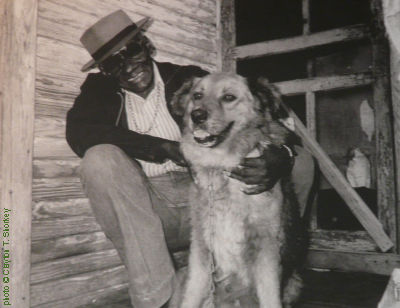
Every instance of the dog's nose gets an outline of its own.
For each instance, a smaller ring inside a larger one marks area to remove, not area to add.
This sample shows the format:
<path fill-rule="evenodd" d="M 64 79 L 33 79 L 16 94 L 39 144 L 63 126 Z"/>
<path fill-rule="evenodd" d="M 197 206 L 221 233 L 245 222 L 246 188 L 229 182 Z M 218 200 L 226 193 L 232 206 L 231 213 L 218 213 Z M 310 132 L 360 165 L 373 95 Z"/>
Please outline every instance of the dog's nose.
<path fill-rule="evenodd" d="M 202 109 L 196 109 L 192 111 L 191 114 L 192 121 L 196 124 L 200 124 L 206 121 L 208 114 L 206 110 Z"/>

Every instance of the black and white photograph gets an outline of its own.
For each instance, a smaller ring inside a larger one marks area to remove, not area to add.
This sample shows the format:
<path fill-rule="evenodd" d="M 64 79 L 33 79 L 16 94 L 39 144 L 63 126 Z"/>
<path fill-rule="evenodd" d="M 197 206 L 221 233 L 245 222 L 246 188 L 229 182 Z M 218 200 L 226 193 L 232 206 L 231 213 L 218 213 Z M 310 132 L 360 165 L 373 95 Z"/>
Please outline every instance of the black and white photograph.
<path fill-rule="evenodd" d="M 0 230 L 1 236 L 0 307 L 25 308 L 400 308 L 400 0 L 0 0 Z"/>

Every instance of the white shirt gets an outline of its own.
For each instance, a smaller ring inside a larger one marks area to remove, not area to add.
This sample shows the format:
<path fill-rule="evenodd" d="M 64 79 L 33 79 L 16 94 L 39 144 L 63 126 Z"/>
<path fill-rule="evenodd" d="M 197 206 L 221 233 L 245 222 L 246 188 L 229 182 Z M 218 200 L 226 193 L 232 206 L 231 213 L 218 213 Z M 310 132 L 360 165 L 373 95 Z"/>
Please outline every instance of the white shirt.
<path fill-rule="evenodd" d="M 145 100 L 138 95 L 129 91 L 125 91 L 125 99 L 128 127 L 132 131 L 174 141 L 179 141 L 182 137 L 178 126 L 168 111 L 165 95 L 164 84 L 157 67 L 153 62 L 154 78 L 154 87 Z M 183 171 L 187 169 L 177 165 L 169 160 L 162 164 L 152 163 L 146 161 L 138 160 L 141 164 L 145 173 L 148 177 L 152 177 L 161 175 L 171 171 Z"/>

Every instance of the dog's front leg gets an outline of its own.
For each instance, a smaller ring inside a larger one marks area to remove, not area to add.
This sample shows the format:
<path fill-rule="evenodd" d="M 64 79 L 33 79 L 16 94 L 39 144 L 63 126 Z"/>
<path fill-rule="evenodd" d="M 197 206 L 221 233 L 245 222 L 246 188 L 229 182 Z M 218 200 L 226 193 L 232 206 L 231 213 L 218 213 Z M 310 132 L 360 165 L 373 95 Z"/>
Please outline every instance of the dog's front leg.
<path fill-rule="evenodd" d="M 271 239 L 265 238 L 262 242 L 261 248 L 253 265 L 253 276 L 260 308 L 282 308 L 280 286 L 281 269 L 280 264 L 279 248 L 277 246 Z"/>
<path fill-rule="evenodd" d="M 205 301 L 211 294 L 211 262 L 209 254 L 206 252 L 206 248 L 201 246 L 200 240 L 198 238 L 193 240 L 191 246 L 190 250 L 189 263 L 189 268 L 188 279 L 186 284 L 186 288 L 184 292 L 181 308 L 209 308 L 202 305 Z"/>

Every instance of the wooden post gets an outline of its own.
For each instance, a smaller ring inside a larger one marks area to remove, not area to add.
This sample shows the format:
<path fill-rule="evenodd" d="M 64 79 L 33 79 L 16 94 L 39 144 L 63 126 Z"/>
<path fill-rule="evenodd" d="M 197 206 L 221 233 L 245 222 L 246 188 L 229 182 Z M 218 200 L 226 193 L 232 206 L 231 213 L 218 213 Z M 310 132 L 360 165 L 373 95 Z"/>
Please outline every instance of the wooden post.
<path fill-rule="evenodd" d="M 0 285 L 2 297 L 0 307 L 16 307 L 20 308 L 29 307 L 31 213 L 32 163 L 34 110 L 35 69 L 36 47 L 37 0 L 1 0 L 0 5 L 0 122 L 0 174 L 1 178 L 0 187 L 0 227 L 2 231 L 2 242 L 0 243 L 2 252 L 0 265 L 2 265 Z M 8 290 L 7 294 L 2 292 Z"/>
<path fill-rule="evenodd" d="M 398 247 L 400 247 L 400 194 L 400 129 L 400 52 L 391 44 L 391 82 L 392 104 L 394 127 L 395 156 L 396 166 L 396 177 L 395 182 L 397 186 L 396 207 L 397 215 L 396 219 L 397 223 L 397 229 Z"/>
<path fill-rule="evenodd" d="M 228 72 L 236 72 L 236 62 L 235 57 L 233 53 L 233 49 L 236 44 L 235 12 L 235 0 L 222 0 L 217 2 L 220 3 L 219 9 L 219 13 L 217 15 L 217 32 L 219 36 L 218 41 L 218 53 L 219 60 L 217 69 L 221 71 Z"/>
<path fill-rule="evenodd" d="M 376 165 L 377 179 L 377 191 L 378 217 L 386 231 L 398 249 L 398 245 L 396 219 L 396 190 L 394 168 L 393 122 L 392 121 L 390 84 L 389 61 L 390 61 L 389 46 L 385 36 L 385 32 L 381 0 L 371 0 L 371 6 L 374 18 L 374 22 L 371 33 L 373 60 L 373 74 L 375 81 L 373 84 L 373 93 L 375 120 Z"/>

